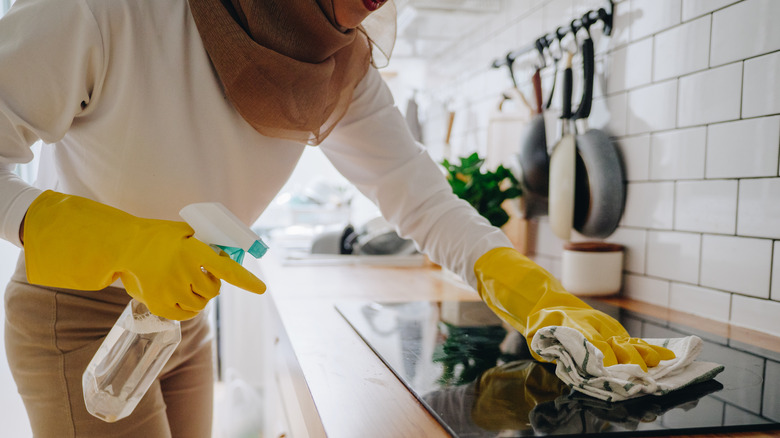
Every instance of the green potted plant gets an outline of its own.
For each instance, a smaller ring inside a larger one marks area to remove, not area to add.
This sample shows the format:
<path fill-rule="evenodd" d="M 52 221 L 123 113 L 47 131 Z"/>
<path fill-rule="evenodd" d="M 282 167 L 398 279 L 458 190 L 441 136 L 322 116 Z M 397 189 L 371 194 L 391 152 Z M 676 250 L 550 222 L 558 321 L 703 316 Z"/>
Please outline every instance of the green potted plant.
<path fill-rule="evenodd" d="M 501 205 L 507 200 L 519 197 L 522 193 L 518 181 L 510 170 L 500 164 L 495 171 L 483 171 L 482 167 L 485 160 L 475 152 L 469 156 L 459 158 L 460 164 L 454 164 L 445 159 L 441 162 L 447 173 L 447 178 L 453 190 L 454 194 L 470 203 L 483 216 L 488 219 L 491 224 L 497 227 L 503 226 L 509 219 L 509 215 Z"/>

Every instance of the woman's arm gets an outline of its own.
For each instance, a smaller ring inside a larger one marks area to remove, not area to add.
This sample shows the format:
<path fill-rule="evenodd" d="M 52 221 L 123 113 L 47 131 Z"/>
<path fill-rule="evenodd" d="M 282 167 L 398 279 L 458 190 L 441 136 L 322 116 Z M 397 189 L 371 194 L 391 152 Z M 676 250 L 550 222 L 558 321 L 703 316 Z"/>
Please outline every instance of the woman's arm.
<path fill-rule="evenodd" d="M 22 245 L 22 222 L 28 207 L 41 191 L 24 182 L 14 172 L 16 164 L 28 162 L 34 157 L 29 147 L 39 139 L 52 143 L 62 138 L 77 117 L 86 113 L 98 93 L 104 67 L 102 39 L 93 15 L 83 0 L 18 0 L 0 22 L 0 96 L 0 237 L 20 246 Z"/>
<path fill-rule="evenodd" d="M 395 106 L 391 93 L 377 71 L 371 68 L 356 90 L 351 106 L 343 119 L 321 146 L 324 153 L 339 171 L 378 206 L 383 216 L 394 225 L 401 236 L 413 239 L 421 250 L 434 261 L 452 270 L 476 288 L 476 280 L 473 270 L 476 260 L 489 250 L 498 247 L 512 247 L 511 243 L 501 230 L 494 227 L 466 202 L 455 196 L 440 167 L 431 158 L 422 146 L 415 142 L 403 117 Z"/>

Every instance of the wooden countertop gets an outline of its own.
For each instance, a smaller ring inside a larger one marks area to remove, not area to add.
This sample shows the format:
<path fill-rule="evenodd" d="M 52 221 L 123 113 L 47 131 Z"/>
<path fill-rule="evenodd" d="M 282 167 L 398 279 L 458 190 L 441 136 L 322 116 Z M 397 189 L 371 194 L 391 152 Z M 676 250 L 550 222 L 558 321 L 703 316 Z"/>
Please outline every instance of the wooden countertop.
<path fill-rule="evenodd" d="M 385 267 L 360 265 L 310 266 L 303 265 L 285 266 L 276 258 L 267 256 L 260 263 L 260 275 L 265 281 L 289 340 L 324 431 L 330 437 L 371 437 L 375 438 L 422 437 L 433 438 L 450 436 L 352 329 L 333 306 L 339 302 L 372 300 L 390 302 L 446 300 L 479 301 L 478 295 L 464 284 L 448 280 L 440 269 L 429 267 Z M 641 313 L 674 321 L 684 321 L 688 325 L 695 323 L 698 328 L 777 351 L 780 340 L 771 336 L 655 306 L 625 299 L 608 299 L 609 303 L 619 305 Z M 771 432 L 731 434 L 727 436 L 751 437 L 777 436 Z M 697 436 L 726 436 L 719 434 Z"/>

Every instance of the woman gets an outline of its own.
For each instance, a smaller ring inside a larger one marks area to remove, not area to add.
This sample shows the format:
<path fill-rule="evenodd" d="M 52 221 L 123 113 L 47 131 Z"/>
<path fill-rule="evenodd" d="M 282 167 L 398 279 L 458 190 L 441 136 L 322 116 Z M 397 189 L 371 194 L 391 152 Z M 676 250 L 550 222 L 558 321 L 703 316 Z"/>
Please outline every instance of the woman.
<path fill-rule="evenodd" d="M 512 249 L 508 239 L 451 192 L 438 167 L 412 138 L 371 60 L 372 40 L 380 37 L 361 23 L 375 11 L 387 10 L 383 0 L 19 0 L 0 22 L 0 204 L 2 237 L 24 248 L 15 274 L 6 292 L 6 347 L 11 369 L 37 437 L 91 436 L 210 436 L 213 381 L 208 326 L 199 312 L 218 292 L 220 278 L 258 294 L 266 289 L 262 282 L 238 265 L 191 238 L 192 230 L 177 219 L 180 208 L 193 202 L 220 201 L 249 225 L 259 217 L 289 176 L 306 144 L 319 145 L 338 170 L 379 206 L 383 215 L 435 261 L 457 272 L 473 286 L 498 314 L 532 337 L 534 326 L 574 324 L 600 345 L 608 360 L 654 365 L 660 356 L 655 350 L 630 346 L 621 325 L 567 294 L 549 274 Z M 87 414 L 81 394 L 81 373 L 130 297 L 145 303 L 155 314 L 182 320 L 183 342 L 131 417 L 109 425 Z M 44 140 L 38 180 L 32 187 L 13 176 L 13 165 L 33 158 L 28 146 L 38 139 Z"/>

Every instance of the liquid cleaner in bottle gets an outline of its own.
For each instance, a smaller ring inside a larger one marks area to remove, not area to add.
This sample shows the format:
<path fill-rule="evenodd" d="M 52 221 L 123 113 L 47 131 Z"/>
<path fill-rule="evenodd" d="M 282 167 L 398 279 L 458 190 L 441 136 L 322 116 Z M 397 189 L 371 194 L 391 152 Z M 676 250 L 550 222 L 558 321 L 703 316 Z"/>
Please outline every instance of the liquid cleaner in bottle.
<path fill-rule="evenodd" d="M 180 322 L 153 315 L 144 304 L 133 299 L 126 307 L 82 375 L 82 382 L 85 404 L 90 414 L 107 422 L 115 422 L 130 415 L 169 359 L 181 340 Z M 194 237 L 218 251 L 223 251 L 240 264 L 246 251 L 256 258 L 262 257 L 268 248 L 261 239 L 220 203 L 199 203 L 186 206 L 180 211 L 180 215 L 195 231 Z"/>

